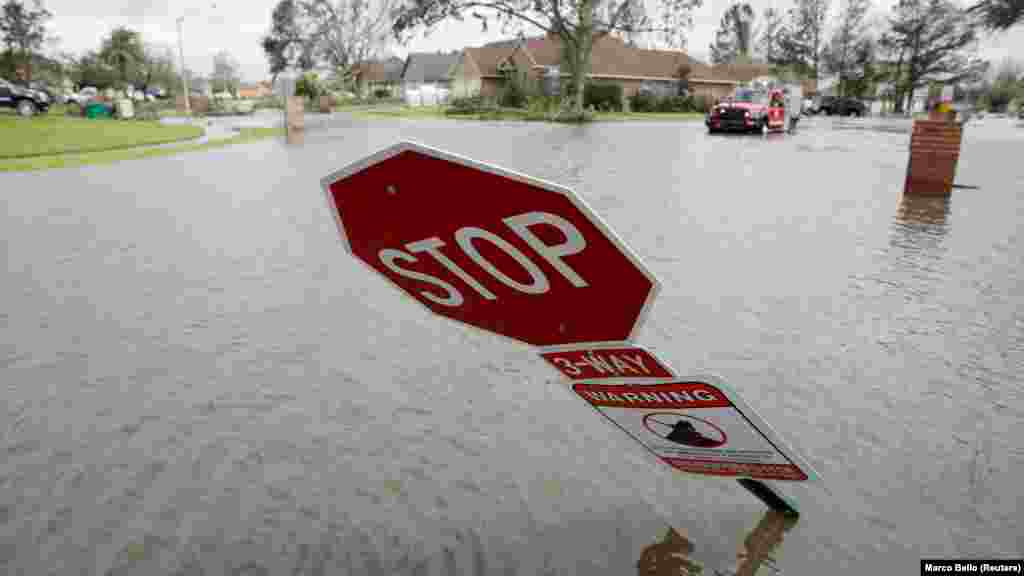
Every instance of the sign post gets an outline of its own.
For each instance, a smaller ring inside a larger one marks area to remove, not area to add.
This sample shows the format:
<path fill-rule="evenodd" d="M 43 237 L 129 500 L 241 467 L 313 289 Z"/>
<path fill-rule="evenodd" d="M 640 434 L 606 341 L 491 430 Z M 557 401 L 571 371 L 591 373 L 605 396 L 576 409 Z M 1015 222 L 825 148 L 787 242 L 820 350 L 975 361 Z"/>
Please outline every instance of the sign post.
<path fill-rule="evenodd" d="M 680 378 L 666 363 L 632 342 L 661 285 L 643 263 L 574 192 L 564 187 L 416 143 L 402 141 L 321 179 L 345 249 L 392 285 L 434 313 L 514 341 L 540 348 L 540 356 L 569 381 L 575 393 L 669 467 L 696 475 L 735 478 L 771 507 L 795 515 L 795 507 L 761 480 L 809 481 L 820 478 L 727 384 L 712 376 Z"/>

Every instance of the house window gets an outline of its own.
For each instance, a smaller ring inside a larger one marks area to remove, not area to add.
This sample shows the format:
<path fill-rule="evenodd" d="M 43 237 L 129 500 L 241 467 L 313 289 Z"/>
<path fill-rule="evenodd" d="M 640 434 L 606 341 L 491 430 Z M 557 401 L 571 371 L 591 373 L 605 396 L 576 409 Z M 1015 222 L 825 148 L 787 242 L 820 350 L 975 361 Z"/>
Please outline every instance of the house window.
<path fill-rule="evenodd" d="M 680 95 L 680 83 L 676 80 L 656 80 L 652 81 L 645 81 L 639 86 L 638 93 L 659 97 L 668 97 Z"/>

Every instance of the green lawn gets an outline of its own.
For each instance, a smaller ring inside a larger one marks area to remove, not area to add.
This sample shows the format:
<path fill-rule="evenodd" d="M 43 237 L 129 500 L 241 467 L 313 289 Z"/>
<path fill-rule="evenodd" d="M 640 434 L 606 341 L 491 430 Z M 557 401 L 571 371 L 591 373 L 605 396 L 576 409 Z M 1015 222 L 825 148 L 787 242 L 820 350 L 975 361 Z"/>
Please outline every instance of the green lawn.
<path fill-rule="evenodd" d="M 0 159 L 0 172 L 19 171 L 30 171 L 79 166 L 90 164 L 106 164 L 118 161 L 171 155 L 180 153 L 207 150 L 230 145 L 250 142 L 283 134 L 283 128 L 243 128 L 238 135 L 229 139 L 211 141 L 204 143 L 187 143 L 170 147 L 133 149 L 129 148 L 112 150 L 42 156 L 26 158 Z"/>
<path fill-rule="evenodd" d="M 11 159 L 129 148 L 142 145 L 172 142 L 199 137 L 203 134 L 203 129 L 195 126 L 165 126 L 155 122 L 131 120 L 96 119 L 95 120 L 48 114 L 28 118 L 6 115 L 0 116 L 0 159 Z"/>

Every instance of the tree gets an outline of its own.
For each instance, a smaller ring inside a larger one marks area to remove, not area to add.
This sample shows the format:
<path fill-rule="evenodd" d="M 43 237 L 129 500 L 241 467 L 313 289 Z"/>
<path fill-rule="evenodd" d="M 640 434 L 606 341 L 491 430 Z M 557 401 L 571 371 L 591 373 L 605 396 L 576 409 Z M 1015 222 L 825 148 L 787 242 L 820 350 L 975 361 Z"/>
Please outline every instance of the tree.
<path fill-rule="evenodd" d="M 568 92 L 573 95 L 572 108 L 574 117 L 583 118 L 584 82 L 590 68 L 591 51 L 595 41 L 614 33 L 660 33 L 668 45 L 684 45 L 685 33 L 692 25 L 692 11 L 701 5 L 704 0 L 659 0 L 659 24 L 645 14 L 633 8 L 634 0 L 407 0 L 406 4 L 396 11 L 392 30 L 399 41 L 421 28 L 430 29 L 440 22 L 451 19 L 462 20 L 467 14 L 479 20 L 485 31 L 490 21 L 496 21 L 509 28 L 516 26 L 538 29 L 558 39 L 561 44 L 566 65 L 571 81 Z"/>
<path fill-rule="evenodd" d="M 139 33 L 125 27 L 116 27 L 103 42 L 99 54 L 100 58 L 115 69 L 118 74 L 118 79 L 121 84 L 133 84 L 137 79 L 139 70 L 145 59 L 144 47 Z"/>
<path fill-rule="evenodd" d="M 871 40 L 867 35 L 866 20 L 871 4 L 871 0 L 844 0 L 831 40 L 822 55 L 823 64 L 829 72 L 838 76 L 840 95 L 848 95 L 847 90 L 851 82 L 859 82 L 865 78 L 865 66 L 869 64 L 872 55 Z"/>
<path fill-rule="evenodd" d="M 972 15 L 979 17 L 982 25 L 987 29 L 1000 31 L 1008 29 L 1024 21 L 1024 0 L 981 0 L 967 11 Z"/>
<path fill-rule="evenodd" d="M 825 23 L 829 8 L 829 0 L 796 0 L 796 5 L 789 13 L 790 21 L 787 51 L 796 64 L 808 69 L 817 80 L 825 35 Z"/>
<path fill-rule="evenodd" d="M 227 92 L 237 95 L 238 85 L 240 81 L 239 74 L 239 70 L 240 66 L 238 62 L 229 52 L 223 50 L 216 53 L 213 58 L 213 75 L 211 79 L 211 87 L 214 93 Z"/>
<path fill-rule="evenodd" d="M 118 82 L 118 72 L 103 60 L 97 52 L 87 52 L 73 64 L 71 77 L 73 82 L 79 87 L 91 86 L 101 90 L 112 87 Z"/>
<path fill-rule="evenodd" d="M 890 29 L 882 39 L 887 50 L 900 54 L 895 76 L 897 103 L 896 111 L 902 111 L 904 96 L 908 104 L 915 90 L 936 82 L 954 83 L 975 79 L 985 70 L 986 64 L 976 57 L 977 40 L 974 27 L 963 10 L 954 5 L 951 0 L 900 0 L 890 20 Z"/>
<path fill-rule="evenodd" d="M 304 7 L 293 0 L 279 0 L 272 12 L 271 30 L 261 39 L 261 45 L 268 61 L 273 84 L 281 73 L 290 68 L 296 66 L 306 71 L 314 67 L 314 50 Z"/>
<path fill-rule="evenodd" d="M 0 36 L 5 46 L 5 60 L 10 68 L 5 72 L 13 77 L 18 67 L 24 67 L 26 82 L 32 79 L 32 60 L 47 38 L 46 33 L 46 25 L 53 15 L 44 8 L 39 0 L 34 0 L 32 7 L 26 7 L 24 0 L 7 0 L 0 10 Z"/>
<path fill-rule="evenodd" d="M 755 15 L 753 10 L 749 4 L 744 2 L 731 4 L 723 15 L 715 35 L 715 40 L 710 46 L 710 60 L 715 64 L 731 63 L 739 61 L 750 61 L 752 54 L 752 32 Z"/>
<path fill-rule="evenodd" d="M 1024 80 L 1022 76 L 1024 72 L 1024 64 L 1007 57 L 1001 64 L 993 81 L 987 87 L 986 94 L 990 109 L 996 112 L 1004 112 L 1008 105 L 1015 100 L 1024 97 Z"/>
<path fill-rule="evenodd" d="M 317 57 L 321 58 L 343 78 L 350 78 L 357 65 L 378 55 L 385 44 L 391 28 L 391 14 L 398 4 L 395 0 L 321 0 L 308 0 L 305 9 L 312 27 L 312 43 Z"/>
<path fill-rule="evenodd" d="M 176 71 L 174 53 L 172 48 L 168 46 L 159 46 L 151 44 L 144 45 L 143 58 L 140 67 L 139 81 L 144 90 L 154 86 L 161 86 L 168 91 L 176 91 L 181 79 Z"/>

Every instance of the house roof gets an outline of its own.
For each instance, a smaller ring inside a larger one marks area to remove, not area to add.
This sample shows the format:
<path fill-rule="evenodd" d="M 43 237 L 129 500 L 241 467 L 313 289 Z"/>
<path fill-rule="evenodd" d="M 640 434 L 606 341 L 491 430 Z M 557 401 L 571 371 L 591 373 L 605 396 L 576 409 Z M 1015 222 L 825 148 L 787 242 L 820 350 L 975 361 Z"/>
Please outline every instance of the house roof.
<path fill-rule="evenodd" d="M 681 51 L 643 49 L 627 45 L 622 39 L 611 36 L 603 36 L 594 42 L 591 54 L 591 76 L 597 77 L 642 78 L 677 78 L 680 65 L 687 64 L 691 67 L 691 78 L 707 76 L 708 67 Z M 561 40 L 556 36 L 549 36 L 525 38 L 511 45 L 523 52 L 535 66 L 558 66 L 562 61 L 562 51 Z M 509 54 L 507 49 L 510 41 L 503 43 L 493 43 L 491 50 L 496 50 L 491 59 L 494 63 L 493 74 L 497 74 L 497 63 Z"/>
<path fill-rule="evenodd" d="M 413 53 L 408 56 L 401 78 L 407 82 L 435 82 L 448 80 L 451 68 L 458 62 L 460 57 L 458 53 L 443 54 L 431 53 Z"/>
<path fill-rule="evenodd" d="M 356 75 L 368 82 L 397 82 L 401 80 L 401 74 L 405 61 L 394 57 L 384 61 L 377 61 L 365 62 L 357 65 Z"/>
<path fill-rule="evenodd" d="M 512 54 L 515 48 L 516 44 L 508 44 L 499 46 L 487 45 L 476 48 L 467 48 L 463 51 L 467 57 L 464 61 L 468 61 L 469 65 L 475 67 L 475 70 L 471 69 L 467 71 L 485 77 L 498 75 L 498 65 Z"/>

